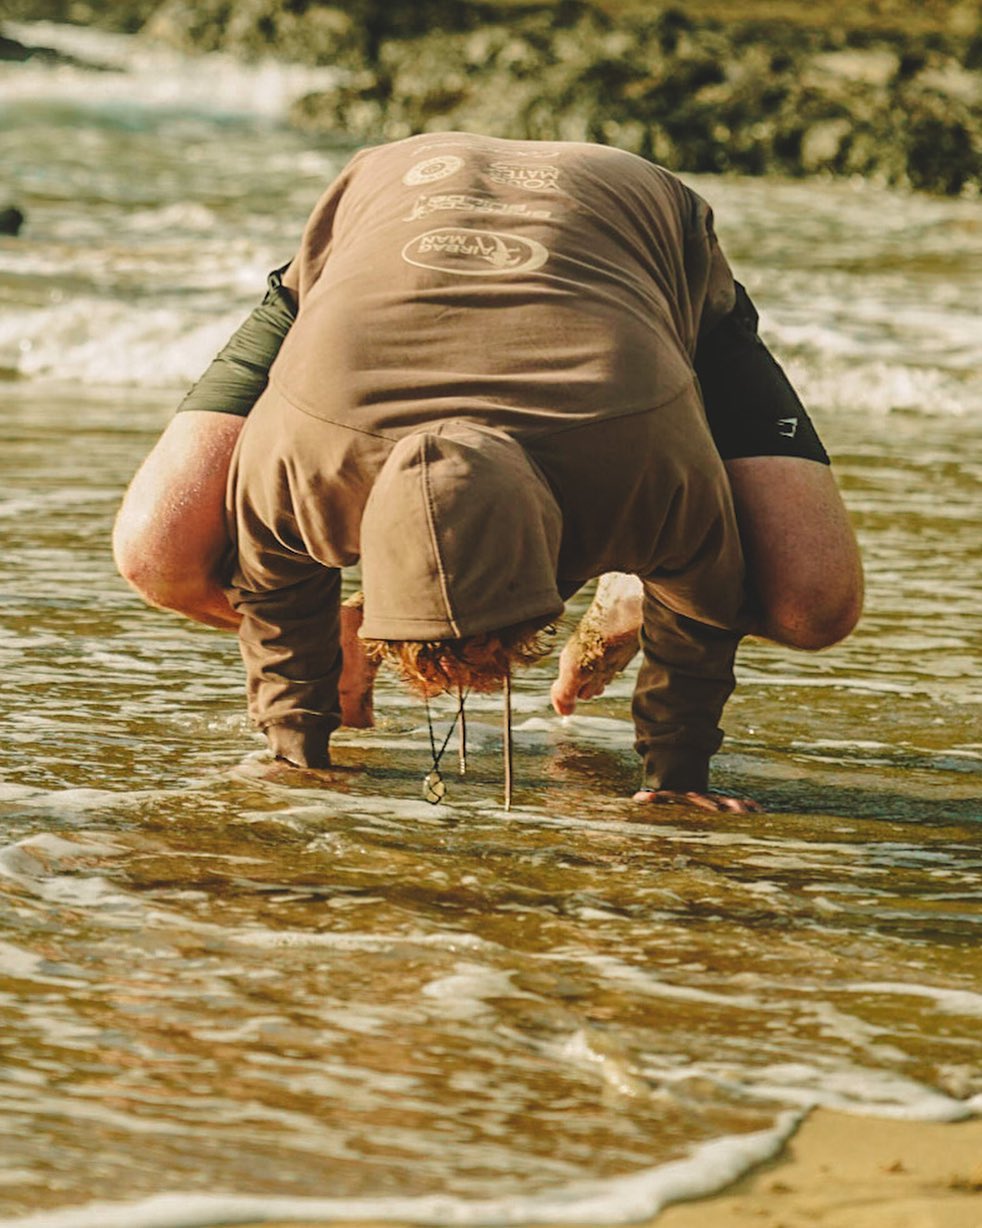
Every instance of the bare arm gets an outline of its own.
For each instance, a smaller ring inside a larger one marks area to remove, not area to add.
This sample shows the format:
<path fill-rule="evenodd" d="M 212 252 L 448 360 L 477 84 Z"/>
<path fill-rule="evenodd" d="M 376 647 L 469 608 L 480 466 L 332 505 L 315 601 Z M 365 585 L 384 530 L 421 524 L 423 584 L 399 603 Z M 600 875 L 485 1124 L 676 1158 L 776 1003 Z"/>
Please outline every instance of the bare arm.
<path fill-rule="evenodd" d="M 225 517 L 225 490 L 230 459 L 245 419 L 232 414 L 189 410 L 175 416 L 141 466 L 126 492 L 113 532 L 113 551 L 119 572 L 149 604 L 178 612 L 210 626 L 234 630 L 240 617 L 231 609 L 222 587 L 221 569 L 230 547 Z"/>
<path fill-rule="evenodd" d="M 296 316 L 295 278 L 291 267 L 270 274 L 266 294 L 186 396 L 179 411 L 130 484 L 117 520 L 113 541 L 115 560 L 121 573 L 149 604 L 176 611 L 211 626 L 234 629 L 239 621 L 221 590 L 220 573 L 229 545 L 225 524 L 225 488 L 230 459 L 245 418 L 267 385 L 270 368 Z"/>
<path fill-rule="evenodd" d="M 863 604 L 863 568 L 856 538 L 831 467 L 798 457 L 759 456 L 735 458 L 726 464 L 759 618 L 752 632 L 789 647 L 810 650 L 826 648 L 848 636 L 857 624 Z"/>

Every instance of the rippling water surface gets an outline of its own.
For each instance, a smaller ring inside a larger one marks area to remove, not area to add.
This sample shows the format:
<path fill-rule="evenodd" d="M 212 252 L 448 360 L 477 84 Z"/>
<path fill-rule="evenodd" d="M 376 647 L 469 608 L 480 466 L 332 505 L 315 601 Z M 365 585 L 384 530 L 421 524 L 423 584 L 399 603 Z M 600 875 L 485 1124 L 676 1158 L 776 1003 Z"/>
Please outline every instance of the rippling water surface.
<path fill-rule="evenodd" d="M 419 800 L 428 747 L 418 708 L 383 681 L 377 730 L 338 736 L 337 771 L 316 786 L 300 773 L 264 778 L 262 746 L 245 721 L 235 641 L 141 606 L 112 572 L 107 535 L 123 487 L 182 391 L 260 292 L 265 269 L 288 258 L 308 208 L 347 155 L 279 127 L 276 99 L 300 85 L 269 66 L 250 73 L 217 62 L 205 94 L 199 68 L 158 60 L 125 39 L 94 44 L 116 72 L 10 66 L 0 78 L 0 163 L 30 222 L 20 239 L 0 239 L 0 395 L 4 404 L 0 494 L 0 714 L 0 1212 L 6 1223 L 33 1213 L 168 1193 L 255 1196 L 253 1207 L 361 1209 L 423 1216 L 434 1194 L 463 1222 L 637 1215 L 656 1209 L 668 1163 L 688 1158 L 692 1194 L 791 1129 L 790 1111 L 821 1103 L 860 1113 L 950 1120 L 982 1110 L 980 891 L 980 372 L 977 313 L 982 277 L 982 231 L 977 202 L 932 200 L 850 185 L 698 180 L 715 206 L 724 243 L 828 441 L 865 550 L 870 599 L 863 627 L 847 644 L 817 656 L 746 644 L 716 785 L 759 797 L 768 814 L 744 816 L 634 807 L 628 677 L 567 723 L 548 709 L 549 666 L 533 670 L 517 697 L 517 810 L 502 814 L 498 701 L 474 701 L 470 724 L 473 770 L 438 809 Z"/>

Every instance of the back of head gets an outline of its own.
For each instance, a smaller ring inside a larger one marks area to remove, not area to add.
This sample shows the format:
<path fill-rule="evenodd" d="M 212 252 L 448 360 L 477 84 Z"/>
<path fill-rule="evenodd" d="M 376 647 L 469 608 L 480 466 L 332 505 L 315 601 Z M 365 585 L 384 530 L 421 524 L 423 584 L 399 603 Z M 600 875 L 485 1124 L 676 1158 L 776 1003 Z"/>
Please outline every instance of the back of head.
<path fill-rule="evenodd" d="M 397 442 L 377 477 L 363 515 L 361 531 L 362 580 L 365 599 L 361 637 L 372 640 L 425 641 L 460 640 L 530 622 L 541 624 L 557 617 L 564 607 L 555 582 L 562 527 L 560 510 L 547 484 L 517 442 L 498 431 L 464 422 L 452 421 L 406 435 Z"/>

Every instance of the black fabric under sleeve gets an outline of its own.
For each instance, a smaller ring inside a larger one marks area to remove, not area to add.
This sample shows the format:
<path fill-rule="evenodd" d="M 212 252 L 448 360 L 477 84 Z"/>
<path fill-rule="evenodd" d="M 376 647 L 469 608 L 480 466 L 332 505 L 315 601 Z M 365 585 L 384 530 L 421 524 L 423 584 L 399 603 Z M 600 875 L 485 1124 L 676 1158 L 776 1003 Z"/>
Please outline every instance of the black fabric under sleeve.
<path fill-rule="evenodd" d="M 296 316 L 296 309 L 291 293 L 281 282 L 285 267 L 270 274 L 264 298 L 243 323 L 178 406 L 177 412 L 199 410 L 246 416 L 268 384 L 269 371 Z"/>
<path fill-rule="evenodd" d="M 707 418 L 717 449 L 724 460 L 754 456 L 791 456 L 828 464 L 830 459 L 794 387 L 757 333 L 758 314 L 744 287 L 736 282 L 737 301 L 733 310 L 699 341 L 693 364 L 701 387 Z"/>

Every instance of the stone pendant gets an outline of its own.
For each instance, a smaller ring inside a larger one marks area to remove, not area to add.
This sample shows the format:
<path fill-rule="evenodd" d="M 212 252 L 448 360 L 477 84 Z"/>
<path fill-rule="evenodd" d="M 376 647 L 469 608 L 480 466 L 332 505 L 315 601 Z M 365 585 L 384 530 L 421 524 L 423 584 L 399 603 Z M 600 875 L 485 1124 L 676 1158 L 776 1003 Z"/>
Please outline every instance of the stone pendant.
<path fill-rule="evenodd" d="M 444 798 L 446 791 L 446 787 L 441 774 L 438 770 L 433 770 L 424 777 L 422 793 L 424 800 L 433 805 L 439 804 Z"/>

